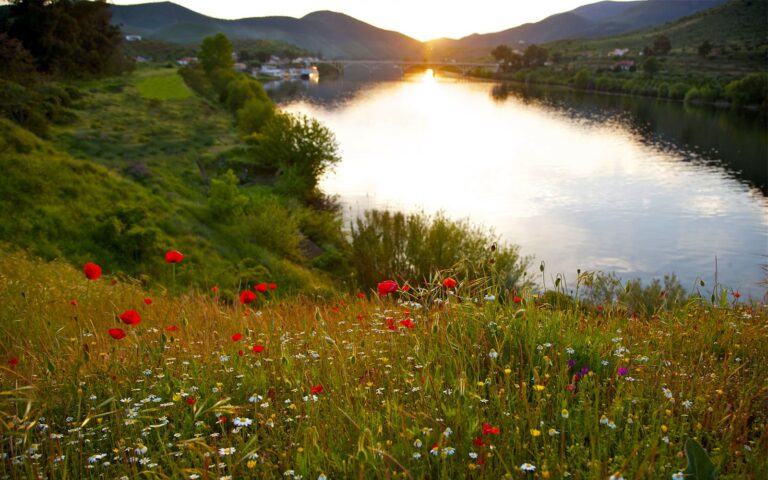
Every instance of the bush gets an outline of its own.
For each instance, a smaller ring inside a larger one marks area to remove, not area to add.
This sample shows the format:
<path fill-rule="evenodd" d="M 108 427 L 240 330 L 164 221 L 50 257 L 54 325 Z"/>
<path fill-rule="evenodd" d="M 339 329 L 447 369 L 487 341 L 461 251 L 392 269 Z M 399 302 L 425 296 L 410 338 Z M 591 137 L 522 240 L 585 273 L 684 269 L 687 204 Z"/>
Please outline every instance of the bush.
<path fill-rule="evenodd" d="M 372 210 L 356 220 L 351 229 L 352 261 L 358 283 L 365 288 L 373 288 L 385 277 L 403 282 L 408 280 L 413 285 L 428 281 L 435 273 L 451 268 L 451 274 L 458 280 L 485 278 L 496 288 L 507 290 L 522 286 L 526 261 L 519 256 L 518 247 L 502 245 L 494 250 L 498 238 L 491 232 L 472 226 L 465 221 L 453 221 L 440 214 L 431 217 L 424 214 L 408 214 Z"/>
<path fill-rule="evenodd" d="M 686 104 L 693 104 L 710 103 L 714 102 L 720 98 L 720 93 L 717 88 L 709 85 L 705 85 L 701 87 L 694 87 L 688 90 L 684 100 Z"/>
<path fill-rule="evenodd" d="M 339 161 L 338 147 L 334 134 L 317 120 L 306 116 L 278 113 L 271 117 L 264 126 L 263 131 L 250 137 L 256 161 L 263 166 L 274 168 L 279 175 L 278 184 L 286 192 L 305 202 L 317 200 L 321 195 L 317 188 L 319 179 L 325 171 Z"/>
<path fill-rule="evenodd" d="M 668 98 L 678 100 L 683 100 L 685 97 L 689 88 L 685 83 L 681 82 L 675 82 L 669 89 L 668 94 Z"/>
<path fill-rule="evenodd" d="M 660 98 L 668 98 L 669 96 L 670 88 L 668 83 L 664 82 L 663 82 L 657 86 L 656 96 Z"/>
<path fill-rule="evenodd" d="M 768 108 L 768 73 L 755 73 L 749 75 L 742 79 L 733 81 L 727 85 L 725 90 L 727 98 L 736 106 L 753 105 L 759 106 L 763 108 Z"/>
<path fill-rule="evenodd" d="M 582 68 L 574 75 L 573 80 L 574 86 L 581 89 L 585 89 L 592 88 L 593 84 L 593 80 L 590 71 L 584 68 Z"/>
<path fill-rule="evenodd" d="M 247 136 L 251 134 L 259 132 L 272 117 L 275 109 L 271 102 L 264 102 L 258 99 L 252 98 L 247 101 L 241 109 L 236 112 L 238 128 L 242 136 Z"/>
<path fill-rule="evenodd" d="M 218 178 L 212 180 L 208 195 L 208 207 L 214 221 L 226 221 L 242 215 L 248 202 L 248 198 L 240 193 L 238 187 L 239 182 L 232 170 L 228 170 Z"/>

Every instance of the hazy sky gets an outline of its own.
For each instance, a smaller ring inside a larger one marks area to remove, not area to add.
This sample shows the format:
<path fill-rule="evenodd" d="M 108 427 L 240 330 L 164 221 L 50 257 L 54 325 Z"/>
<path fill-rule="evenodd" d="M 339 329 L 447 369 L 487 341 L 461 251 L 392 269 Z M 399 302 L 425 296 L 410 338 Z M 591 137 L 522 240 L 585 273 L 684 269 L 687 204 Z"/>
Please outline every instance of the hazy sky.
<path fill-rule="evenodd" d="M 173 0 L 179 4 L 209 16 L 229 19 L 259 16 L 280 15 L 299 17 L 316 10 L 331 10 L 344 13 L 381 28 L 395 30 L 421 40 L 427 40 L 443 37 L 457 38 L 474 33 L 486 33 L 507 29 L 523 23 L 538 21 L 552 14 L 569 10 L 584 4 L 595 3 L 600 0 L 476 0 L 472 1 L 440 0 L 275 0 L 271 1 L 257 0 Z M 112 0 L 116 4 L 147 3 L 147 0 Z"/>

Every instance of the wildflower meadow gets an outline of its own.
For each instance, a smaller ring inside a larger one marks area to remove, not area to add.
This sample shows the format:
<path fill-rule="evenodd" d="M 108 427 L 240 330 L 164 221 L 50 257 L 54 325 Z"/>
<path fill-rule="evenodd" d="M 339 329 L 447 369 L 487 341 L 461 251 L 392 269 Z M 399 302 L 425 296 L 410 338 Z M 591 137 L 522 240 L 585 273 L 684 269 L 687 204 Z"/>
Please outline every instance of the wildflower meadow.
<path fill-rule="evenodd" d="M 692 440 L 721 478 L 766 478 L 767 349 L 765 308 L 747 305 L 735 298 L 725 307 L 697 300 L 647 318 L 630 317 L 621 305 L 554 307 L 527 290 L 504 302 L 493 292 L 446 277 L 430 285 L 404 285 L 384 278 L 377 290 L 332 298 L 282 297 L 279 284 L 245 285 L 238 302 L 223 302 L 216 286 L 173 296 L 164 291 L 145 291 L 137 281 L 102 274 L 107 268 L 89 262 L 80 272 L 61 262 L 46 263 L 8 252 L 0 261 L 2 384 L 0 399 L 2 446 L 1 478 L 305 478 L 612 478 L 705 478 L 690 474 L 685 444 Z M 183 254 L 173 251 L 166 257 L 169 269 L 183 263 Z"/>

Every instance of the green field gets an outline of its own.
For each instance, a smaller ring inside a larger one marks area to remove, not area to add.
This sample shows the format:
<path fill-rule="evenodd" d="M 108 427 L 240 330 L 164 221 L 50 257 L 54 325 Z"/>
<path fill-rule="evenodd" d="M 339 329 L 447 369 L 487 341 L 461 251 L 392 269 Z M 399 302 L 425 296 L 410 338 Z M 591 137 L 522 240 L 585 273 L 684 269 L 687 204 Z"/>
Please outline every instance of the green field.
<path fill-rule="evenodd" d="M 149 99 L 164 100 L 182 100 L 191 97 L 192 93 L 183 80 L 175 71 L 169 71 L 146 76 L 136 84 L 136 88 L 142 96 Z"/>

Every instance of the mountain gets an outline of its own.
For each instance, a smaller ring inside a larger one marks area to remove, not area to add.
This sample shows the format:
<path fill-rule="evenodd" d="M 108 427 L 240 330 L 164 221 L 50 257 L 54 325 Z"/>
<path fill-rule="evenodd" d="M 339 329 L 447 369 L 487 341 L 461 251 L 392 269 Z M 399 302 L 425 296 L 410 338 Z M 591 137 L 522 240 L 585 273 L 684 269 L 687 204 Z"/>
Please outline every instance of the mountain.
<path fill-rule="evenodd" d="M 125 34 L 138 34 L 150 39 L 183 44 L 198 44 L 204 37 L 217 33 L 223 33 L 231 39 L 268 39 L 285 41 L 309 51 L 321 53 L 325 58 L 364 59 L 421 59 L 424 47 L 422 43 L 403 34 L 378 28 L 343 14 L 329 11 L 318 11 L 299 18 L 276 16 L 226 20 L 209 17 L 170 2 L 160 2 L 134 5 L 111 5 L 113 23 L 120 25 Z"/>
<path fill-rule="evenodd" d="M 721 5 L 670 22 L 616 35 L 595 38 L 569 39 L 552 42 L 550 46 L 557 50 L 570 53 L 589 51 L 608 51 L 618 48 L 627 48 L 637 51 L 651 44 L 656 36 L 663 35 L 670 38 L 674 50 L 696 54 L 698 46 L 707 41 L 716 46 L 716 54 L 732 61 L 752 57 L 755 63 L 754 70 L 766 70 L 765 53 L 768 49 L 768 0 L 729 0 Z M 722 66 L 733 70 L 732 62 Z"/>
<path fill-rule="evenodd" d="M 486 55 L 489 50 L 501 44 L 512 45 L 519 45 L 548 42 L 568 38 L 593 38 L 619 34 L 672 21 L 722 4 L 727 0 L 636 0 L 626 2 L 604 1 L 579 7 L 571 11 L 553 15 L 538 22 L 525 24 L 499 32 L 484 34 L 475 34 L 457 40 L 441 39 L 430 43 L 434 56 L 451 56 Z"/>

